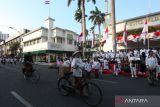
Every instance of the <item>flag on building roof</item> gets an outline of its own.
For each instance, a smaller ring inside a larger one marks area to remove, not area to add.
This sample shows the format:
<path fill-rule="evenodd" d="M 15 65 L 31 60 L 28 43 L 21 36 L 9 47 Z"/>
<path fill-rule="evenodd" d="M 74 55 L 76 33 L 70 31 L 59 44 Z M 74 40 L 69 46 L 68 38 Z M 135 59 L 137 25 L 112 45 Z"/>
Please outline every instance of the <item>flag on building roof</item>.
<path fill-rule="evenodd" d="M 103 36 L 100 41 L 101 43 L 105 43 L 107 38 L 108 38 L 108 33 L 109 29 L 108 31 L 108 26 L 107 26 L 104 33 L 103 32 Z"/>
<path fill-rule="evenodd" d="M 50 0 L 45 0 L 45 4 L 50 4 Z"/>
<path fill-rule="evenodd" d="M 124 28 L 123 36 L 122 40 L 125 46 L 127 46 L 127 33 L 126 26 L 126 22 Z"/>
<path fill-rule="evenodd" d="M 146 37 L 148 33 L 148 23 L 146 18 L 142 32 L 142 34 L 140 36 L 140 40 L 143 39 L 143 43 L 145 46 L 146 42 Z"/>
<path fill-rule="evenodd" d="M 95 33 L 93 29 L 92 33 L 93 37 L 92 38 L 92 43 L 91 48 L 94 48 L 95 46 Z"/>

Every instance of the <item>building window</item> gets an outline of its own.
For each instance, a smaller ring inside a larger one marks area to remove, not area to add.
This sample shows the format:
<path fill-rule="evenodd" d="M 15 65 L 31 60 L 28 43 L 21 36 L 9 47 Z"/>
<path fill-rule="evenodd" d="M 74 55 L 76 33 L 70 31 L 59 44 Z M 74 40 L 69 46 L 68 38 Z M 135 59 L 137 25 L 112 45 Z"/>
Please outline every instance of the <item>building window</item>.
<path fill-rule="evenodd" d="M 67 44 L 72 44 L 73 42 L 73 40 L 71 39 L 67 39 Z"/>
<path fill-rule="evenodd" d="M 62 44 L 63 42 L 62 38 L 57 38 L 57 43 Z"/>
<path fill-rule="evenodd" d="M 40 41 L 40 39 L 37 39 L 37 45 Z"/>

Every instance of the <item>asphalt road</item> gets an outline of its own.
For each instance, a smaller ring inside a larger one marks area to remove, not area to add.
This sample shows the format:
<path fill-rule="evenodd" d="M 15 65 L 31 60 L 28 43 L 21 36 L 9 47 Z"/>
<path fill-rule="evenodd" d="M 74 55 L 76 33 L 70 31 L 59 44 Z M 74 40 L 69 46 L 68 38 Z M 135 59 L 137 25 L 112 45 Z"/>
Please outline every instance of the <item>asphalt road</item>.
<path fill-rule="evenodd" d="M 22 78 L 21 69 L 21 65 L 5 65 L 5 66 L 0 64 L 0 107 L 88 107 L 83 101 L 80 96 L 76 95 L 62 96 L 59 93 L 57 89 L 57 70 L 55 69 L 49 69 L 48 66 L 40 65 L 36 65 L 35 68 L 40 72 L 41 76 L 41 78 L 38 84 L 34 84 L 30 81 L 27 81 Z M 115 105 L 115 96 L 118 95 L 131 95 L 129 96 L 138 95 L 160 95 L 160 86 L 152 87 L 149 86 L 146 79 L 142 78 L 135 79 L 130 77 L 118 76 L 118 77 L 111 75 L 104 75 L 106 76 L 102 76 L 102 78 L 98 79 L 92 79 L 92 81 L 96 83 L 101 89 L 103 93 L 103 100 L 101 104 L 97 107 L 114 107 Z"/>

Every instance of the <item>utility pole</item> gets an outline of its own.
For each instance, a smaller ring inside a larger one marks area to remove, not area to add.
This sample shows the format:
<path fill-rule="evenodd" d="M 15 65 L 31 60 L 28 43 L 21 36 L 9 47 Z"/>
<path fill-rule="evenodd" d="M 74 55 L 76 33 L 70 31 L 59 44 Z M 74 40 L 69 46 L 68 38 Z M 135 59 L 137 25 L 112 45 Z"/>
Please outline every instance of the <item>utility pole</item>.
<path fill-rule="evenodd" d="M 112 38 L 113 48 L 113 52 L 116 53 L 117 49 L 116 36 L 116 29 L 115 16 L 115 0 L 111 0 L 111 18 L 112 32 Z M 114 56 L 115 56 L 115 55 L 114 54 Z"/>

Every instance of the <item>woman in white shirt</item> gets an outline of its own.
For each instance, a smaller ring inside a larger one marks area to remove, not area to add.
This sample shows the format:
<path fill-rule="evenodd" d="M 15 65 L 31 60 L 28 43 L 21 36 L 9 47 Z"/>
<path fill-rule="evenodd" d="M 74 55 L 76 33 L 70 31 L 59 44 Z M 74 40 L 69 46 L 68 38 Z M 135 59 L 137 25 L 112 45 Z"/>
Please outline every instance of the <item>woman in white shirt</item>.
<path fill-rule="evenodd" d="M 156 72 L 156 67 L 158 66 L 157 59 L 153 52 L 154 51 L 149 51 L 148 56 L 147 58 L 146 56 L 146 62 L 147 72 L 149 76 L 148 80 L 149 79 L 150 80 L 151 79 L 150 75 L 152 74 L 150 73 Z M 152 83 L 151 82 L 151 84 L 152 84 Z"/>
<path fill-rule="evenodd" d="M 135 61 L 135 57 L 133 52 L 131 52 L 129 56 L 130 67 L 131 71 L 131 75 L 132 79 L 133 77 L 137 78 L 136 65 L 136 64 L 132 62 Z"/>

